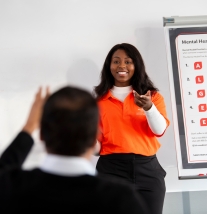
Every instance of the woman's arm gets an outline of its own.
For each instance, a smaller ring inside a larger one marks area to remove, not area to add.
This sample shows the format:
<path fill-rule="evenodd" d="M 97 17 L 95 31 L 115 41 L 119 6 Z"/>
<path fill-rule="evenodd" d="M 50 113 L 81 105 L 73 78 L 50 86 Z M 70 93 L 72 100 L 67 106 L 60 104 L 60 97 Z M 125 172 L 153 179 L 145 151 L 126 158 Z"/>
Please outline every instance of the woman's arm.
<path fill-rule="evenodd" d="M 163 134 L 167 127 L 167 123 L 165 118 L 159 111 L 152 101 L 151 98 L 151 92 L 149 91 L 144 95 L 140 95 L 135 91 L 133 91 L 134 96 L 134 100 L 135 104 L 143 109 L 147 118 L 148 123 L 150 128 L 155 135 L 160 136 Z"/>
<path fill-rule="evenodd" d="M 154 134 L 158 135 L 162 135 L 167 127 L 167 124 L 165 119 L 160 113 L 157 109 L 155 105 L 153 103 L 152 106 L 148 111 L 144 111 L 150 128 Z"/>

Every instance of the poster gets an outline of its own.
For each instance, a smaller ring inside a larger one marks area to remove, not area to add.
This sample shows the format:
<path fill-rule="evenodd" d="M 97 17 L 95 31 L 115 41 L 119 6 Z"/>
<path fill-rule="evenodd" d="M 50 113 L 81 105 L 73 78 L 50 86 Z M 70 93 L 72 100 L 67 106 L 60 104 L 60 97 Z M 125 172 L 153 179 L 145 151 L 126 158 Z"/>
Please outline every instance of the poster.
<path fill-rule="evenodd" d="M 180 172 L 183 176 L 197 174 L 207 174 L 207 26 L 174 26 L 166 28 L 167 43 L 166 43 L 168 51 L 169 76 L 172 106 L 173 116 L 173 121 L 175 133 L 175 139 L 178 167 Z"/>
<path fill-rule="evenodd" d="M 198 32 L 188 33 L 183 32 L 177 36 L 175 40 L 178 70 L 180 88 L 180 92 L 182 105 L 183 115 L 184 129 L 185 133 L 187 158 L 188 163 L 202 163 L 207 162 L 207 34 Z"/>

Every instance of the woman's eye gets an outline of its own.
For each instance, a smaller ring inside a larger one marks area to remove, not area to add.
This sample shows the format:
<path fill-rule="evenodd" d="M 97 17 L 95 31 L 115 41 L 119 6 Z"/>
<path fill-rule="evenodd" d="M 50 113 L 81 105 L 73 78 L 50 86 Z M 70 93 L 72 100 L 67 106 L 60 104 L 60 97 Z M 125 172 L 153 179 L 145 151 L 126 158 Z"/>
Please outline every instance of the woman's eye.
<path fill-rule="evenodd" d="M 114 61 L 114 64 L 118 64 L 120 62 L 118 61 Z"/>
<path fill-rule="evenodd" d="M 124 62 L 127 64 L 131 64 L 133 62 L 129 61 Z"/>

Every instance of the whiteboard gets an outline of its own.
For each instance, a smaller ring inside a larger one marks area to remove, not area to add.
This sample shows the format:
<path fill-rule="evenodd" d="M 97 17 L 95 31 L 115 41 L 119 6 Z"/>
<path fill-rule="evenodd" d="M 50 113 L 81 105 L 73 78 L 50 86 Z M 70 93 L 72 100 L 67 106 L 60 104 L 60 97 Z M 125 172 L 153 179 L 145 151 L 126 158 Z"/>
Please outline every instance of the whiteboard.
<path fill-rule="evenodd" d="M 179 179 L 194 179 L 207 178 L 207 106 L 206 102 L 207 92 L 207 24 L 179 24 L 178 25 L 174 24 L 172 25 L 164 26 L 166 49 L 167 55 L 171 100 L 173 119 L 174 133 L 176 148 L 178 173 Z"/>

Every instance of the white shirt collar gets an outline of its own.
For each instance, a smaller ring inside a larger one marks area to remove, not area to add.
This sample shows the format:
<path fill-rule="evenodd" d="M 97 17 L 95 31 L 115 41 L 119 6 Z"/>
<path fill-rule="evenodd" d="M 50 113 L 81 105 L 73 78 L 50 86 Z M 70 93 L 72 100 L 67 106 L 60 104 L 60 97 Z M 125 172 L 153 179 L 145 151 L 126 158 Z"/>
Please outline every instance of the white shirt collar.
<path fill-rule="evenodd" d="M 124 102 L 125 99 L 132 90 L 132 86 L 120 87 L 113 86 L 111 90 L 112 95 L 121 101 Z"/>
<path fill-rule="evenodd" d="M 113 94 L 114 93 L 118 93 L 123 94 L 124 93 L 128 93 L 132 91 L 132 86 L 121 87 L 113 86 L 111 90 Z"/>
<path fill-rule="evenodd" d="M 40 168 L 42 171 L 58 175 L 67 176 L 79 176 L 87 174 L 92 176 L 96 175 L 96 171 L 95 169 L 90 162 L 86 159 L 81 157 L 77 157 L 73 156 L 69 157 L 62 156 L 60 155 L 46 154 L 46 155 L 41 164 L 40 163 Z"/>

